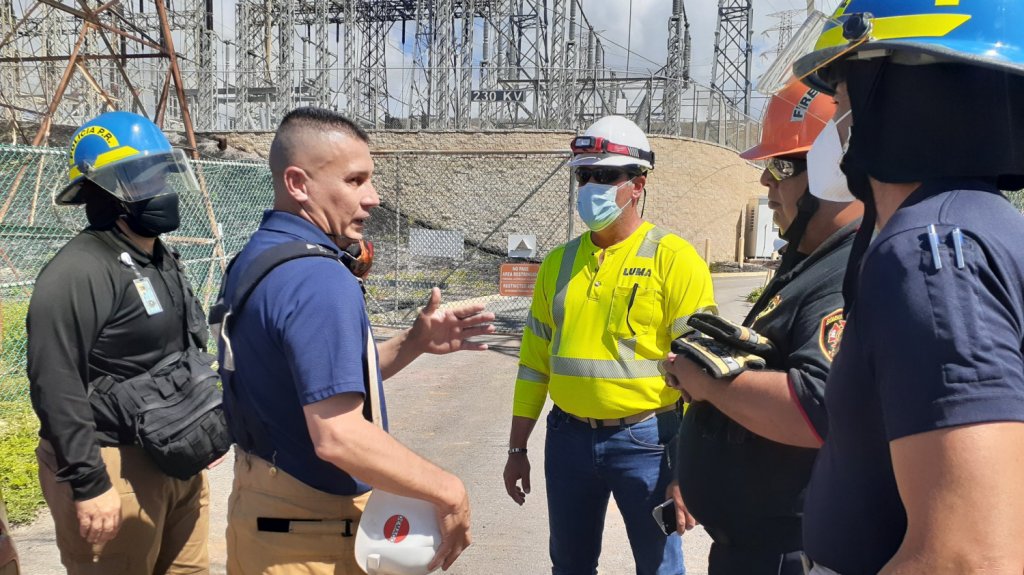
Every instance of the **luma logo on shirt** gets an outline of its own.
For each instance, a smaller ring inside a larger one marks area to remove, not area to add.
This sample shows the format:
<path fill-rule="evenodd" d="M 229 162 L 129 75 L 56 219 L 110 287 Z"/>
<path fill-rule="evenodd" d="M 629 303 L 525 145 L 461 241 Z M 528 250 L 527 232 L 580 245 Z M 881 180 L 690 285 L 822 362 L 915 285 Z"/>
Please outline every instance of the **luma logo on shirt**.
<path fill-rule="evenodd" d="M 632 268 L 625 268 L 623 272 L 623 276 L 631 276 L 650 277 L 652 274 L 650 268 L 642 268 L 634 267 Z"/>

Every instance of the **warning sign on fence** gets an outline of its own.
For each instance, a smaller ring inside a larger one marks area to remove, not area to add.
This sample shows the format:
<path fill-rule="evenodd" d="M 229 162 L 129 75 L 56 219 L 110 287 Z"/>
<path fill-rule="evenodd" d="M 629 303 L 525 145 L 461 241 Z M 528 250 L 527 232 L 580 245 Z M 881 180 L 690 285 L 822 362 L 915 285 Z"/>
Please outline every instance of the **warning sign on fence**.
<path fill-rule="evenodd" d="M 531 297 L 540 266 L 540 264 L 531 264 L 508 263 L 500 265 L 499 294 L 502 296 L 521 296 Z"/>

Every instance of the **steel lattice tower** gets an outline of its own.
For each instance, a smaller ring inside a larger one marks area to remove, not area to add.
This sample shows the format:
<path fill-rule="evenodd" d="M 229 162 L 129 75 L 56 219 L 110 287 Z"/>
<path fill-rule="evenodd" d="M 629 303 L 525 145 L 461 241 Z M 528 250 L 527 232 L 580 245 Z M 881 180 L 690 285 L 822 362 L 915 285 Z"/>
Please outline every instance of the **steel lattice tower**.
<path fill-rule="evenodd" d="M 751 79 L 751 68 L 753 19 L 752 0 L 719 0 L 718 17 L 715 39 L 715 57 L 712 69 L 712 82 L 705 127 L 705 138 L 712 140 L 720 140 L 722 136 L 721 130 L 728 127 L 729 121 L 728 114 L 729 110 L 735 109 L 749 116 L 752 86 Z"/>
<path fill-rule="evenodd" d="M 669 32 L 668 36 L 667 59 L 665 70 L 666 83 L 663 102 L 665 123 L 669 126 L 680 126 L 681 100 L 682 93 L 686 90 L 689 76 L 691 41 L 688 21 L 684 4 L 682 0 L 674 0 L 672 13 L 668 25 Z"/>
<path fill-rule="evenodd" d="M 769 56 L 781 53 L 792 37 L 795 26 L 795 19 L 805 14 L 805 10 L 800 9 L 776 12 L 768 15 L 769 17 L 778 19 L 778 24 L 774 27 L 764 32 L 766 36 L 771 33 L 775 33 L 776 39 L 776 44 L 773 50 L 766 52 L 764 56 Z"/>

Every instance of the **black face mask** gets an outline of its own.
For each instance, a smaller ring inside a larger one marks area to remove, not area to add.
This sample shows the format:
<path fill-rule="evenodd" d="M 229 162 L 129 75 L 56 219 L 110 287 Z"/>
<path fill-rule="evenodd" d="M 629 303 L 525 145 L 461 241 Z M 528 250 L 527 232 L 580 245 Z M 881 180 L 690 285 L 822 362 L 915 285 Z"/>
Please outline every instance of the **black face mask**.
<path fill-rule="evenodd" d="M 179 196 L 175 193 L 168 193 L 143 200 L 124 204 L 126 211 L 125 220 L 130 229 L 137 234 L 144 237 L 153 237 L 176 230 L 180 225 L 179 208 Z"/>

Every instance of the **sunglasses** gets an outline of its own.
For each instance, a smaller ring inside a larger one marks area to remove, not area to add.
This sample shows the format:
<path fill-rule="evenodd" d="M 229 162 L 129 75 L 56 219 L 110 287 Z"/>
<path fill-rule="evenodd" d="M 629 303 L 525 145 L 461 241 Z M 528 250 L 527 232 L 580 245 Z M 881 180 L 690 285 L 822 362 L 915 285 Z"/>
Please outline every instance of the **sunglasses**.
<path fill-rule="evenodd" d="M 579 185 L 583 185 L 592 180 L 599 184 L 605 185 L 612 184 L 624 179 L 635 177 L 640 174 L 619 169 L 610 169 L 606 168 L 598 169 L 588 169 L 580 168 L 575 171 L 575 176 Z"/>
<path fill-rule="evenodd" d="M 797 176 L 807 170 L 807 160 L 776 158 L 770 158 L 767 163 L 767 169 L 775 180 L 780 182 L 789 178 Z"/>

